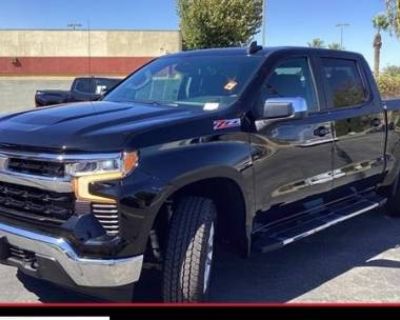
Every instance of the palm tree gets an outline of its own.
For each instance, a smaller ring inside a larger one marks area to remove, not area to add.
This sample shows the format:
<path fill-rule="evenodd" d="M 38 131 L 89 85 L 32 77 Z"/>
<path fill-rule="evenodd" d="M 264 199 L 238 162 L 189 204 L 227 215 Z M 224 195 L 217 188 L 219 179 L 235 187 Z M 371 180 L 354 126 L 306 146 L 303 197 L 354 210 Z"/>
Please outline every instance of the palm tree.
<path fill-rule="evenodd" d="M 377 32 L 374 38 L 373 44 L 374 50 L 374 72 L 376 77 L 380 76 L 379 75 L 380 65 L 380 54 L 382 46 L 382 40 L 381 31 L 386 31 L 389 27 L 390 25 L 389 20 L 386 15 L 382 14 L 379 14 L 374 17 L 372 21 L 373 25 Z"/>
<path fill-rule="evenodd" d="M 399 38 L 400 38 L 400 0 L 385 0 L 386 4 L 386 11 L 388 19 L 392 29 Z"/>
<path fill-rule="evenodd" d="M 328 48 L 334 50 L 343 50 L 346 48 L 342 48 L 340 43 L 336 43 L 334 42 L 330 44 L 328 44 Z"/>
<path fill-rule="evenodd" d="M 310 42 L 308 42 L 308 46 L 310 47 L 319 48 L 324 48 L 324 41 L 319 38 L 315 38 Z"/>

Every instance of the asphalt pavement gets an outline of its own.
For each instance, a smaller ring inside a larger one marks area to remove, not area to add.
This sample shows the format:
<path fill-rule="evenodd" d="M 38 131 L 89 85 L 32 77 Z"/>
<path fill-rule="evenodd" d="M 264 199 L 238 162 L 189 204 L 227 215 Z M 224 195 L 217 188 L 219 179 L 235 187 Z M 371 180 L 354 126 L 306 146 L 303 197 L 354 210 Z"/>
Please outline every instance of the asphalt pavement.
<path fill-rule="evenodd" d="M 388 218 L 378 211 L 374 211 L 342 223 L 276 251 L 243 259 L 227 253 L 220 252 L 214 271 L 214 280 L 211 289 L 210 302 L 277 302 L 281 303 L 304 302 L 400 302 L 400 218 Z M 92 302 L 100 300 L 25 276 L 17 272 L 16 268 L 0 265 L 0 302 Z M 142 283 L 136 289 L 135 301 L 157 301 L 159 297 L 157 286 L 160 280 L 154 272 L 148 271 L 143 276 Z"/>

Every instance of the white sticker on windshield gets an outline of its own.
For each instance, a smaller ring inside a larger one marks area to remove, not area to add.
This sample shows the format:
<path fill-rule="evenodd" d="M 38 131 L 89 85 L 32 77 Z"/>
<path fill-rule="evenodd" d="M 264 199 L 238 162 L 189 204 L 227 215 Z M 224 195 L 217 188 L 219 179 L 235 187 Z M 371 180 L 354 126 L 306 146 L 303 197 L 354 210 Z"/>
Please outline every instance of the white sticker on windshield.
<path fill-rule="evenodd" d="M 214 102 L 212 103 L 205 103 L 203 109 L 205 111 L 210 111 L 217 110 L 219 107 L 219 103 L 214 103 Z"/>

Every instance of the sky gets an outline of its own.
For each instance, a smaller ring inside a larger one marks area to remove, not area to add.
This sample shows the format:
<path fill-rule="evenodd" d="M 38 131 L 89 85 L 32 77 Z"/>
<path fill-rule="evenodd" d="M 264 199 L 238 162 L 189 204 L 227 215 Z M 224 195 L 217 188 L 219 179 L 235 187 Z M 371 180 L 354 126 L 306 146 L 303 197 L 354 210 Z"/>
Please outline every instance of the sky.
<path fill-rule="evenodd" d="M 0 29 L 65 29 L 69 23 L 80 23 L 85 29 L 89 24 L 91 29 L 138 29 L 161 30 L 177 30 L 179 26 L 179 19 L 176 13 L 176 0 L 24 0 L 0 0 Z M 366 57 L 372 67 L 373 53 L 372 43 L 374 35 L 371 19 L 375 14 L 384 12 L 384 0 L 266 0 L 266 21 L 265 25 L 266 45 L 270 46 L 291 45 L 305 46 L 314 38 L 321 38 L 325 43 L 340 42 L 340 29 L 335 26 L 339 23 L 350 23 L 344 30 L 344 47 L 348 50 L 360 52 Z M 386 32 L 383 36 L 383 43 L 381 63 L 382 67 L 393 64 L 400 65 L 400 40 Z M 262 43 L 261 33 L 254 38 Z"/>

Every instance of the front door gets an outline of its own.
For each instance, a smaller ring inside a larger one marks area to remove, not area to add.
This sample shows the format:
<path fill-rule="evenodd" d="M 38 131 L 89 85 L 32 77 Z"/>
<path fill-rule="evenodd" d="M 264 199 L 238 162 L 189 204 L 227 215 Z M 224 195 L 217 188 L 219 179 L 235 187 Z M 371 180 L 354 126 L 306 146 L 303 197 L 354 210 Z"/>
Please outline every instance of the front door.
<path fill-rule="evenodd" d="M 262 108 L 266 99 L 280 97 L 296 98 L 301 97 L 307 101 L 309 115 L 303 119 L 267 120 L 260 119 L 255 121 L 256 127 L 255 132 L 251 136 L 252 153 L 255 173 L 256 193 L 257 206 L 263 211 L 277 205 L 282 206 L 302 199 L 304 204 L 312 197 L 315 204 L 322 204 L 322 198 L 317 197 L 332 188 L 332 159 L 333 137 L 331 129 L 331 123 L 325 114 L 319 113 L 319 97 L 316 90 L 315 82 L 309 57 L 305 56 L 287 57 L 283 60 L 278 61 L 274 67 L 270 69 L 261 88 L 256 108 Z"/>

